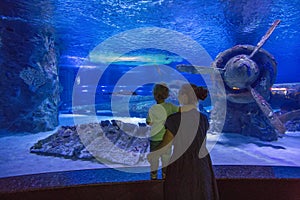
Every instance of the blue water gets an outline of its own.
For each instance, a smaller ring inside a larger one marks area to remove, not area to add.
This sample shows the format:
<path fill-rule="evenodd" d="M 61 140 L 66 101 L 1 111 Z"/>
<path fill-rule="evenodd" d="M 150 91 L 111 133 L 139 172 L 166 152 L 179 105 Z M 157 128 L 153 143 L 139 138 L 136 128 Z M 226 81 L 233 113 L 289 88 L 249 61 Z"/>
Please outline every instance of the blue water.
<path fill-rule="evenodd" d="M 92 49 L 105 40 L 121 32 L 142 27 L 159 27 L 177 31 L 193 39 L 203 46 L 214 60 L 217 54 L 237 44 L 250 44 L 255 45 L 265 33 L 274 20 L 280 19 L 281 23 L 264 46 L 266 50 L 273 54 L 278 63 L 277 83 L 296 82 L 300 81 L 298 74 L 300 73 L 298 52 L 300 45 L 299 25 L 300 19 L 300 0 L 287 1 L 283 0 L 256 0 L 250 1 L 196 0 L 189 1 L 175 0 L 170 1 L 164 0 L 144 1 L 88 0 L 26 0 L 1 0 L 0 18 L 28 21 L 35 24 L 48 25 L 55 29 L 57 43 L 61 50 L 61 54 L 59 66 L 78 67 L 81 61 L 88 56 Z M 20 7 L 19 12 L 11 12 L 12 7 Z"/>
<path fill-rule="evenodd" d="M 151 47 L 146 46 L 126 52 L 120 55 L 112 51 L 97 57 L 93 53 L 98 46 L 119 34 L 139 28 L 161 28 L 179 33 L 201 45 L 210 57 L 211 63 L 218 54 L 238 44 L 249 44 L 255 46 L 270 27 L 274 20 L 281 19 L 280 23 L 263 47 L 267 51 L 274 56 L 277 62 L 277 72 L 275 83 L 291 83 L 300 82 L 300 59 L 299 55 L 300 43 L 300 0 L 192 0 L 188 1 L 180 0 L 55 0 L 0 0 L 0 30 L 2 29 L 1 20 L 6 20 L 14 22 L 23 21 L 42 27 L 48 27 L 55 31 L 56 46 L 60 53 L 58 60 L 60 84 L 62 89 L 60 109 L 61 113 L 72 113 L 73 90 L 79 91 L 80 105 L 91 104 L 84 97 L 93 96 L 97 115 L 112 116 L 111 103 L 113 94 L 120 92 L 120 98 L 130 96 L 129 107 L 130 117 L 145 117 L 150 106 L 155 103 L 152 97 L 152 89 L 154 82 L 177 76 L 175 72 L 178 64 L 189 64 L 190 59 L 186 59 L 181 52 L 180 46 L 188 43 L 181 39 L 172 38 L 172 43 L 179 45 L 178 49 L 168 50 L 167 42 L 169 35 L 164 36 L 164 40 L 155 41 Z M 144 180 L 149 178 L 149 174 L 126 174 L 109 168 L 93 175 L 88 174 L 89 179 L 85 179 L 83 183 L 108 182 L 113 181 Z M 298 168 L 284 168 L 278 167 L 273 169 L 276 177 L 285 178 L 298 177 L 300 173 Z M 206 85 L 200 75 L 185 74 L 181 75 L 191 82 L 200 85 Z M 82 183 L 81 177 L 84 177 L 66 173 L 67 184 Z M 138 42 L 134 44 L 135 34 L 128 37 L 123 37 L 121 41 L 127 41 L 128 48 L 134 48 Z M 125 75 L 133 75 L 126 84 L 117 84 Z M 87 67 L 84 72 L 86 78 L 77 76 L 79 71 L 82 67 Z M 148 67 L 146 72 L 137 70 L 142 66 Z M 101 73 L 97 80 L 88 77 Z M 191 59 L 197 59 L 199 55 L 189 55 Z M 210 106 L 209 99 L 208 102 L 203 102 L 204 107 Z M 170 73 L 164 66 L 172 69 L 174 73 Z M 144 79 L 153 80 L 140 84 Z M 118 110 L 118 115 L 123 116 L 122 110 Z M 177 101 L 172 95 L 169 101 Z M 209 61 L 205 60 L 204 64 L 209 65 Z M 115 44 L 116 49 L 121 45 Z M 120 99 L 120 108 L 123 103 Z"/>
<path fill-rule="evenodd" d="M 96 46 L 116 35 L 136 28 L 157 27 L 175 31 L 189 37 L 201 45 L 207 52 L 213 61 L 220 52 L 239 44 L 250 44 L 255 46 L 266 32 L 274 20 L 281 19 L 280 23 L 263 47 L 274 56 L 278 64 L 277 75 L 275 83 L 287 83 L 300 82 L 299 73 L 300 58 L 298 54 L 300 47 L 300 5 L 300 0 L 285 1 L 281 0 L 254 0 L 250 1 L 196 0 L 187 1 L 177 0 L 132 1 L 126 0 L 122 1 L 110 0 L 41 0 L 5 0 L 0 2 L 0 18 L 8 20 L 19 20 L 42 26 L 48 26 L 54 29 L 56 34 L 56 44 L 60 51 L 59 64 L 60 69 L 65 69 L 65 73 L 60 74 L 61 83 L 64 90 L 62 96 L 64 103 L 70 104 L 71 94 L 77 71 Z M 123 62 L 117 62 L 108 67 L 99 85 L 113 87 L 118 79 L 127 71 L 142 64 L 154 64 L 142 60 L 131 62 L 127 60 Z M 160 55 L 141 50 L 130 55 L 158 58 L 158 63 L 173 67 L 185 60 L 179 55 L 174 55 L 164 49 L 158 49 L 163 51 Z M 198 75 L 190 75 L 186 78 L 193 83 L 201 83 Z M 75 75 L 70 79 L 65 78 L 66 73 Z M 150 90 L 145 86 L 145 90 L 139 93 L 147 94 Z M 19 12 L 15 12 L 12 8 L 19 8 Z M 96 67 L 101 69 L 101 65 Z"/>

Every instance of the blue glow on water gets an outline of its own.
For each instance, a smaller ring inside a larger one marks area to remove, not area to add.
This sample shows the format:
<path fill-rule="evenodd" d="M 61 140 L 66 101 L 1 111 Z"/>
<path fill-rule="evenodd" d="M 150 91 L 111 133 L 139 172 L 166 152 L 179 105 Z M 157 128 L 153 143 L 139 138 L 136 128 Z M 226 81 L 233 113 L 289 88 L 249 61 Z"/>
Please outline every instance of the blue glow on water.
<path fill-rule="evenodd" d="M 168 1 L 164 0 L 146 1 L 119 1 L 69 0 L 65 1 L 59 0 L 48 0 L 40 1 L 30 0 L 25 2 L 20 0 L 12 1 L 6 0 L 1 2 L 0 18 L 7 20 L 20 20 L 39 25 L 47 25 L 55 30 L 57 43 L 61 53 L 59 64 L 60 68 L 74 68 L 79 67 L 97 45 L 109 38 L 121 32 L 140 27 L 159 27 L 177 31 L 190 37 L 203 46 L 213 59 L 221 52 L 238 44 L 247 44 L 256 45 L 275 19 L 281 19 L 280 24 L 263 47 L 274 56 L 278 64 L 276 83 L 287 83 L 300 82 L 299 76 L 300 72 L 298 51 L 300 47 L 300 38 L 299 29 L 300 15 L 299 0 L 294 0 L 287 2 L 283 0 L 241 1 L 221 1 L 217 0 L 209 1 L 184 1 L 178 0 Z M 113 63 L 118 66 L 114 70 L 121 73 L 134 65 L 157 62 L 156 64 L 172 64 L 180 62 L 181 57 L 169 57 L 168 52 L 154 55 L 142 51 Z M 113 54 L 102 57 L 95 57 L 96 61 L 107 62 L 115 59 Z M 21 7 L 20 12 L 11 12 L 12 8 Z M 61 78 L 63 87 L 70 84 Z M 191 76 L 193 82 L 197 81 L 197 77 Z M 114 85 L 113 80 L 106 85 Z"/>
<path fill-rule="evenodd" d="M 191 37 L 204 47 L 213 59 L 219 53 L 237 44 L 247 44 L 256 45 L 275 19 L 280 19 L 281 23 L 264 46 L 266 50 L 273 54 L 278 62 L 278 68 L 277 83 L 300 82 L 298 75 L 300 72 L 298 51 L 300 43 L 299 27 L 300 15 L 299 0 L 294 0 L 287 2 L 283 0 L 241 1 L 221 1 L 217 0 L 209 1 L 184 1 L 178 0 L 168 1 L 164 0 L 146 1 L 119 1 L 69 0 L 65 1 L 59 0 L 48 0 L 40 1 L 30 0 L 25 2 L 20 0 L 13 1 L 7 0 L 1 2 L 1 19 L 27 21 L 35 24 L 48 25 L 56 30 L 57 42 L 61 49 L 60 66 L 76 67 L 87 57 L 92 49 L 111 36 L 130 29 L 144 27 L 159 27 L 177 31 Z M 10 12 L 12 7 L 22 7 L 18 13 Z"/>
<path fill-rule="evenodd" d="M 263 48 L 272 54 L 278 63 L 275 83 L 287 83 L 300 82 L 299 74 L 300 74 L 298 50 L 300 46 L 300 38 L 299 29 L 300 15 L 299 0 L 295 0 L 287 2 L 282 0 L 273 1 L 269 0 L 258 1 L 182 1 L 178 0 L 170 1 L 91 1 L 70 0 L 64 1 L 54 0 L 40 6 L 46 11 L 44 23 L 48 22 L 56 29 L 58 43 L 61 49 L 61 55 L 59 64 L 60 68 L 69 69 L 66 73 L 73 71 L 76 75 L 76 70 L 87 58 L 91 61 L 90 65 L 91 72 L 96 63 L 99 65 L 114 61 L 102 77 L 100 86 L 104 85 L 108 86 L 104 92 L 112 93 L 112 89 L 117 80 L 127 71 L 142 64 L 165 64 L 172 66 L 184 61 L 180 57 L 172 55 L 168 52 L 150 53 L 146 51 L 135 52 L 117 59 L 114 54 L 100 55 L 89 55 L 92 50 L 102 42 L 117 34 L 131 29 L 143 27 L 159 27 L 177 31 L 192 38 L 205 48 L 213 60 L 221 52 L 238 44 L 250 44 L 255 46 L 266 32 L 274 20 L 281 19 L 280 24 L 265 44 Z M 184 75 L 193 83 L 201 83 L 198 75 Z M 62 76 L 62 85 L 71 90 L 73 82 L 67 81 L 65 83 Z M 29 13 L 18 13 L 16 17 L 24 18 L 30 21 Z M 149 88 L 144 87 L 145 91 L 140 90 L 138 94 L 149 94 Z M 14 17 L 9 13 L 5 13 L 2 17 Z M 19 1 L 14 1 L 14 4 L 23 4 Z M 33 18 L 34 23 L 41 22 Z M 63 97 L 66 103 L 70 101 Z M 35 1 L 29 1 L 29 5 Z"/>
<path fill-rule="evenodd" d="M 272 53 L 278 62 L 278 83 L 289 82 L 299 82 L 299 57 L 297 53 L 300 42 L 299 29 L 300 15 L 299 0 L 294 0 L 287 2 L 283 0 L 241 1 L 224 1 L 214 0 L 209 2 L 204 0 L 198 1 L 194 0 L 189 2 L 178 0 L 168 1 L 164 0 L 146 1 L 119 1 L 69 0 L 65 1 L 59 0 L 48 0 L 40 1 L 30 0 L 25 2 L 20 0 L 13 1 L 7 0 L 1 2 L 1 18 L 8 20 L 18 20 L 31 22 L 37 24 L 47 24 L 56 30 L 58 43 L 61 48 L 61 55 L 60 66 L 68 66 L 73 67 L 82 59 L 86 58 L 93 48 L 106 39 L 120 32 L 140 27 L 160 27 L 178 31 L 191 37 L 204 46 L 213 59 L 218 53 L 238 44 L 250 44 L 255 45 L 265 33 L 272 22 L 276 19 L 283 20 L 264 47 L 265 49 Z M 13 13 L 10 8 L 23 6 L 20 12 Z"/>
<path fill-rule="evenodd" d="M 272 1 L 268 0 L 258 1 L 244 1 L 240 2 L 228 1 L 190 1 L 188 2 L 180 1 L 91 1 L 55 1 L 53 5 L 56 14 L 53 19 L 63 46 L 65 46 L 61 61 L 62 65 L 68 65 L 70 61 L 65 56 L 86 57 L 91 49 L 106 39 L 118 33 L 135 28 L 153 26 L 176 30 L 193 38 L 205 48 L 214 59 L 219 52 L 221 52 L 237 44 L 250 44 L 255 45 L 265 33 L 272 22 L 276 19 L 282 20 L 281 24 L 274 32 L 269 40 L 263 47 L 273 55 L 278 62 L 278 73 L 276 83 L 295 82 L 300 82 L 299 78 L 296 74 L 300 74 L 300 70 L 298 66 L 300 61 L 297 52 L 300 43 L 299 28 L 300 17 L 299 0 L 290 1 L 289 4 L 282 0 Z"/>

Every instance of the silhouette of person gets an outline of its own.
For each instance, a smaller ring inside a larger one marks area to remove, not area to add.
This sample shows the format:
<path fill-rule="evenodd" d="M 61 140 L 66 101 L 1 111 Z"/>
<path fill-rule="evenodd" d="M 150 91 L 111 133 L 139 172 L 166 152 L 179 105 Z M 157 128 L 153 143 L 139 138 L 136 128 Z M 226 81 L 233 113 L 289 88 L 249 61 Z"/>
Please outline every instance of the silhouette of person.
<path fill-rule="evenodd" d="M 162 141 L 166 130 L 164 126 L 166 118 L 171 114 L 178 112 L 179 108 L 171 103 L 165 102 L 169 95 L 169 89 L 165 83 L 155 84 L 153 91 L 153 95 L 155 100 L 157 104 L 153 105 L 149 110 L 146 120 L 146 123 L 151 126 L 150 137 L 150 153 L 156 151 L 158 147 Z M 161 158 L 162 166 L 166 166 L 169 161 L 171 153 L 171 149 L 170 148 L 160 154 L 148 154 L 148 160 L 150 164 L 151 172 L 151 179 L 153 180 L 157 179 L 157 172 L 159 165 L 159 161 Z M 162 168 L 162 178 L 165 179 L 165 168 Z"/>
<path fill-rule="evenodd" d="M 208 200 L 215 200 L 219 199 L 218 191 L 211 160 L 209 153 L 206 148 L 206 134 L 209 127 L 208 121 L 205 115 L 201 113 L 197 110 L 199 100 L 204 100 L 208 94 L 207 88 L 199 87 L 193 84 L 184 84 L 179 91 L 178 98 L 181 105 L 180 111 L 169 116 L 165 122 L 166 132 L 165 137 L 174 137 L 172 141 L 173 147 L 173 152 L 170 160 L 170 164 L 167 166 L 164 190 L 165 199 L 170 200 L 179 200 L 186 199 L 191 200 L 195 199 Z"/>

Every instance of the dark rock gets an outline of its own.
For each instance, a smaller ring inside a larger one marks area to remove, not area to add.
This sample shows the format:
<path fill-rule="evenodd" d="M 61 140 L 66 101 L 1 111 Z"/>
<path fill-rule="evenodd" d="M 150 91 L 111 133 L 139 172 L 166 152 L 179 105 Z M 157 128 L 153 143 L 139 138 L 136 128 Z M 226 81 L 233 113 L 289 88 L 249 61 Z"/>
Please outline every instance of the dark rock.
<path fill-rule="evenodd" d="M 106 121 L 101 121 L 100 123 L 102 127 L 105 127 L 110 125 L 110 121 L 108 120 L 104 120 Z"/>
<path fill-rule="evenodd" d="M 290 121 L 287 121 L 285 124 L 287 131 L 294 132 L 299 132 L 300 130 L 300 119 L 296 120 Z"/>
<path fill-rule="evenodd" d="M 145 123 L 138 123 L 139 127 L 146 127 L 148 125 Z"/>
<path fill-rule="evenodd" d="M 46 138 L 39 141 L 30 148 L 30 152 L 42 155 L 63 157 L 65 158 L 98 161 L 106 163 L 117 163 L 127 165 L 134 165 L 147 162 L 146 159 L 146 155 L 149 150 L 149 144 L 148 140 L 149 132 L 149 128 L 145 126 L 144 127 L 140 127 L 134 124 L 124 123 L 115 119 L 114 122 L 106 121 L 104 126 L 99 126 L 102 124 L 96 123 L 83 124 L 76 126 L 62 126 L 57 132 Z"/>
<path fill-rule="evenodd" d="M 1 20 L 1 29 L 0 34 L 1 42 L 0 55 L 1 59 L 0 66 L 0 85 L 1 89 L 0 94 L 0 128 L 15 132 L 37 132 L 53 130 L 58 124 L 58 105 L 60 100 L 59 91 L 60 93 L 59 85 L 57 65 L 58 50 L 55 46 L 54 30 L 47 26 L 33 24 L 26 20 L 16 20 L 5 18 Z"/>

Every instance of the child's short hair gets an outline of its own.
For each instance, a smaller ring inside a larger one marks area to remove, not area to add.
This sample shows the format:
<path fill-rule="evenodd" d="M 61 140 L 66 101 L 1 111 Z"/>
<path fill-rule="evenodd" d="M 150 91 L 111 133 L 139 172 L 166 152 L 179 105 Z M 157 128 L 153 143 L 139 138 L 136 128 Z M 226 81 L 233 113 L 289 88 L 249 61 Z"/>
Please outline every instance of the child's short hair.
<path fill-rule="evenodd" d="M 169 96 L 169 89 L 165 83 L 157 83 L 159 84 L 155 84 L 153 91 L 153 96 L 154 94 L 155 99 L 160 100 L 164 100 L 168 98 Z"/>

